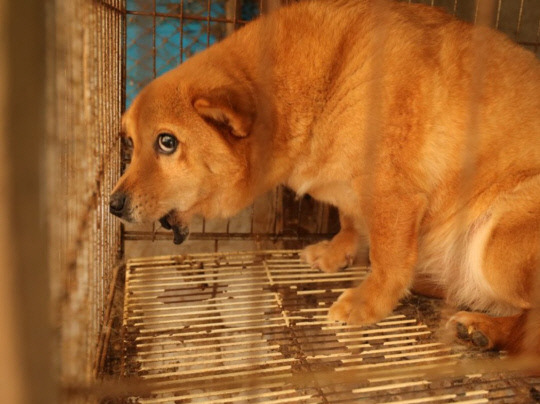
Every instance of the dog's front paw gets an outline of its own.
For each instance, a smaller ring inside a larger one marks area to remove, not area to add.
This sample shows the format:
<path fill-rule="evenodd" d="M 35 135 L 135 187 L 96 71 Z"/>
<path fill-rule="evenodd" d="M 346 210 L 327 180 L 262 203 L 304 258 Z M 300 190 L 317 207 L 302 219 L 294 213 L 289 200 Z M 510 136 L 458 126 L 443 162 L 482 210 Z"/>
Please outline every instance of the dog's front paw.
<path fill-rule="evenodd" d="M 349 252 L 329 241 L 323 241 L 316 244 L 310 245 L 303 250 L 300 257 L 313 268 L 321 270 L 328 273 L 332 273 L 351 265 L 354 259 L 353 252 Z"/>
<path fill-rule="evenodd" d="M 351 325 L 365 325 L 374 323 L 383 319 L 388 313 L 385 311 L 378 310 L 377 305 L 366 300 L 361 287 L 356 288 L 347 289 L 330 308 L 328 315 L 329 320 L 341 322 Z"/>

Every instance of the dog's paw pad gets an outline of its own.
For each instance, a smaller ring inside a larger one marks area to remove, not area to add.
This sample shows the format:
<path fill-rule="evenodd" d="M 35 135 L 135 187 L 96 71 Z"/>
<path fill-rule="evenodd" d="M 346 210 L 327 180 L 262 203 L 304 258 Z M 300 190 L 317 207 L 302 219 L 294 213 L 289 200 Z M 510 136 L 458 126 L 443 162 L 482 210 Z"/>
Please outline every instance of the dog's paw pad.
<path fill-rule="evenodd" d="M 485 332 L 481 330 L 477 323 L 470 320 L 467 314 L 460 314 L 459 316 L 455 316 L 448 322 L 448 326 L 454 327 L 453 328 L 457 339 L 482 349 L 490 349 L 493 347 L 493 343 Z"/>
<path fill-rule="evenodd" d="M 460 323 L 456 323 L 456 335 L 459 339 L 464 340 L 469 340 L 469 334 L 467 328 L 464 324 Z"/>
<path fill-rule="evenodd" d="M 474 345 L 481 348 L 486 348 L 490 345 L 490 341 L 489 339 L 483 332 L 476 330 L 471 333 L 471 340 Z"/>

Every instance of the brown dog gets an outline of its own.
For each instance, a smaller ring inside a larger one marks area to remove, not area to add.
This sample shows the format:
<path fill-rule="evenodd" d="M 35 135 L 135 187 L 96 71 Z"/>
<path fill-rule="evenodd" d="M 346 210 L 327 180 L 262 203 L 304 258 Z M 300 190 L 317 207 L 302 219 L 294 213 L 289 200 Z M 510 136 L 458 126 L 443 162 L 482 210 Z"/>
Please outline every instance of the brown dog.
<path fill-rule="evenodd" d="M 329 318 L 354 324 L 368 324 L 386 317 L 418 279 L 443 292 L 447 299 L 457 305 L 502 316 L 497 318 L 477 313 L 459 312 L 451 322 L 459 336 L 481 346 L 521 349 L 526 320 L 533 305 L 534 280 L 540 264 L 540 64 L 533 55 L 517 46 L 500 33 L 461 22 L 438 10 L 423 6 L 381 1 L 301 2 L 259 19 L 146 86 L 123 117 L 124 131 L 134 146 L 132 162 L 111 196 L 111 212 L 130 222 L 160 221 L 175 232 L 175 241 L 181 243 L 191 216 L 230 216 L 252 202 L 259 195 L 280 183 L 339 207 L 342 231 L 331 240 L 305 248 L 304 257 L 312 265 L 330 273 L 348 265 L 362 242 L 369 241 L 372 272 L 361 286 L 345 291 L 330 309 Z"/>

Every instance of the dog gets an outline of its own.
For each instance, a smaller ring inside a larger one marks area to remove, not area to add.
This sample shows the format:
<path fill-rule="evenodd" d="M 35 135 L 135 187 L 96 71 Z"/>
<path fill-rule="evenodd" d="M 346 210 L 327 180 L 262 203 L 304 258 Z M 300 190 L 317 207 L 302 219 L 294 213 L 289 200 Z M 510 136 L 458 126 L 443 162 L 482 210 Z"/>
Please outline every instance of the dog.
<path fill-rule="evenodd" d="M 456 306 L 470 309 L 455 314 L 448 324 L 457 337 L 480 347 L 540 352 L 537 317 L 540 227 L 540 64 L 533 54 L 492 29 L 462 22 L 436 8 L 381 0 L 301 1 L 258 19 L 145 86 L 123 117 L 123 133 L 133 145 L 132 161 L 111 195 L 110 212 L 129 222 L 160 222 L 175 233 L 175 243 L 183 242 L 192 216 L 229 217 L 250 204 L 256 197 L 280 184 L 339 208 L 341 231 L 331 240 L 306 247 L 302 254 L 308 264 L 328 273 L 349 266 L 361 246 L 368 244 L 371 273 L 360 286 L 346 290 L 330 308 L 329 319 L 359 325 L 374 323 L 388 315 L 411 289 L 443 297 Z"/>

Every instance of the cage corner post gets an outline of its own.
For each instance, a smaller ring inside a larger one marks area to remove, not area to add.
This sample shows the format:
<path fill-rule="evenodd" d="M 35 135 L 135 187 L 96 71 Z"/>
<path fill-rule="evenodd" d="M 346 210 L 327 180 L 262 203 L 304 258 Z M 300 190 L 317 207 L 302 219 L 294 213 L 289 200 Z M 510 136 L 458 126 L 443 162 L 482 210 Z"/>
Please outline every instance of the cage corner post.
<path fill-rule="evenodd" d="M 45 76 L 45 2 L 38 0 L 19 2 L 0 0 L 0 184 L 1 194 L 0 205 L 1 227 L 0 272 L 2 280 L 0 288 L 0 354 L 3 360 L 0 366 L 0 388 L 3 402 L 18 403 L 34 402 L 57 403 L 57 397 L 53 351 L 53 330 L 49 321 L 50 315 L 49 275 L 45 264 L 47 260 L 45 221 L 45 211 L 41 178 L 43 166 L 43 147 L 46 129 Z"/>

